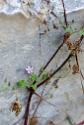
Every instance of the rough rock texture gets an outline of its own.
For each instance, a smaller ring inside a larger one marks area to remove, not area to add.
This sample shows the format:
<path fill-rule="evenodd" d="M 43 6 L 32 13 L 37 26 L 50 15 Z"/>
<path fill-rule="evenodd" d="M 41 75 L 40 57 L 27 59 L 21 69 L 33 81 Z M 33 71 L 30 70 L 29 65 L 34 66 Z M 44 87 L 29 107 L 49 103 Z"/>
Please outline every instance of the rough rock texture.
<path fill-rule="evenodd" d="M 30 17 L 35 16 L 42 20 L 46 19 L 47 20 L 53 19 L 53 15 L 51 13 L 52 11 L 55 15 L 59 16 L 57 15 L 63 14 L 62 0 L 61 2 L 61 0 L 0 0 L 0 13 L 4 13 L 8 15 L 12 15 L 17 13 L 21 13 L 27 18 L 32 18 Z M 68 13 L 79 10 L 84 8 L 84 0 L 64 0 L 64 1 L 66 8 L 66 12 Z"/>
<path fill-rule="evenodd" d="M 49 33 L 50 34 L 39 36 L 39 32 L 43 32 L 46 27 L 46 26 L 41 23 L 38 19 L 34 18 L 27 20 L 29 19 L 24 18 L 24 16 L 17 14 L 13 16 L 8 16 L 1 14 L 0 15 L 0 87 L 2 91 L 2 87 L 7 87 L 7 83 L 3 80 L 7 78 L 8 81 L 10 81 L 12 87 L 16 81 L 23 79 L 27 79 L 27 75 L 25 71 L 26 67 L 31 64 L 34 68 L 35 69 L 35 73 L 38 73 L 40 67 L 44 65 L 61 43 L 63 39 L 64 30 L 63 29 L 59 24 L 59 22 L 56 18 L 55 23 L 59 26 L 58 30 L 53 29 L 51 23 L 47 25 L 52 28 L 51 29 Z M 83 120 L 84 120 L 84 98 L 81 86 L 80 79 L 80 74 L 72 75 L 72 71 L 67 71 L 67 64 L 64 69 L 60 72 L 51 80 L 50 84 L 45 87 L 45 90 L 43 96 L 48 101 L 54 104 L 56 107 L 51 106 L 46 103 L 47 102 L 42 102 L 36 114 L 36 115 L 40 117 L 39 122 L 38 124 L 43 125 L 47 125 L 48 120 L 53 120 L 54 123 L 58 125 L 71 125 L 70 121 L 67 119 L 67 115 L 66 112 L 69 114 L 72 120 L 76 124 Z M 0 96 L 0 125 L 14 125 L 18 122 L 20 122 L 16 125 L 22 125 L 25 108 L 28 95 L 26 89 L 17 88 L 17 90 L 11 90 L 10 87 L 4 92 L 1 91 Z M 73 24 L 73 27 L 79 29 L 84 25 L 84 10 L 82 10 L 68 15 L 68 19 L 70 23 L 71 22 L 73 18 L 75 20 L 75 24 Z M 68 56 L 68 53 L 66 47 L 63 47 L 53 61 L 49 66 L 49 68 L 45 71 L 49 71 L 52 67 L 53 70 L 62 63 L 64 59 Z M 16 117 L 14 112 L 9 111 L 9 107 L 11 106 L 11 102 L 15 100 L 17 95 L 21 103 L 23 108 L 22 107 L 22 112 Z M 34 111 L 36 106 L 37 106 L 39 99 L 34 96 L 33 96 L 31 105 L 30 110 L 30 117 Z M 79 55 L 79 61 L 81 69 L 84 75 L 84 65 L 83 67 L 84 62 L 83 57 L 84 57 L 84 53 L 80 54 Z M 58 81 L 58 88 L 56 89 L 52 83 L 53 83 L 54 79 L 59 78 L 57 77 L 61 75 L 62 78 Z M 74 35 L 71 39 L 72 41 L 75 37 L 75 40 L 79 39 L 79 35 Z M 40 94 L 43 89 L 43 87 L 39 89 L 36 91 Z M 67 76 L 66 77 L 67 72 L 69 72 Z M 74 61 L 70 63 L 73 64 Z M 40 25 L 40 29 L 39 31 L 39 27 Z M 52 99 L 51 95 L 53 95 Z"/>

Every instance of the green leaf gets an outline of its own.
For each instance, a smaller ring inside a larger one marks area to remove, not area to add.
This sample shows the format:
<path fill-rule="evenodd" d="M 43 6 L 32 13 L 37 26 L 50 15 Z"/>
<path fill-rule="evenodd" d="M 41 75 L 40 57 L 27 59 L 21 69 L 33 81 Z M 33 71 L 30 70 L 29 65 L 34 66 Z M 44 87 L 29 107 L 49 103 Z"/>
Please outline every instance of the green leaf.
<path fill-rule="evenodd" d="M 64 30 L 68 33 L 72 34 L 73 32 L 71 28 L 67 28 Z"/>
<path fill-rule="evenodd" d="M 48 78 L 48 74 L 43 74 L 42 77 L 43 81 L 44 80 Z"/>
<path fill-rule="evenodd" d="M 50 98 L 53 98 L 53 93 L 51 96 L 50 94 Z"/>
<path fill-rule="evenodd" d="M 6 87 L 0 86 L 0 91 L 4 92 L 8 90 L 8 87 Z"/>
<path fill-rule="evenodd" d="M 41 67 L 40 72 L 43 72 L 44 71 L 44 67 Z"/>
<path fill-rule="evenodd" d="M 7 91 L 8 88 L 3 88 L 2 91 L 3 92 Z"/>
<path fill-rule="evenodd" d="M 37 77 L 36 80 L 38 82 L 40 82 L 41 81 L 39 77 Z"/>
<path fill-rule="evenodd" d="M 77 33 L 81 36 L 84 35 L 84 31 L 81 30 Z"/>
<path fill-rule="evenodd" d="M 36 84 L 32 84 L 31 87 L 34 91 L 35 90 L 37 89 L 37 85 Z"/>
<path fill-rule="evenodd" d="M 62 23 L 61 19 L 59 19 L 59 23 L 62 25 L 63 25 L 63 21 Z"/>
<path fill-rule="evenodd" d="M 11 84 L 10 85 L 10 81 L 8 84 L 9 88 Z"/>
<path fill-rule="evenodd" d="M 74 23 L 74 19 L 73 18 L 72 23 Z"/>
<path fill-rule="evenodd" d="M 33 82 L 36 81 L 36 82 L 40 82 L 41 81 L 39 77 L 35 74 L 32 74 L 32 78 L 31 78 Z"/>
<path fill-rule="evenodd" d="M 32 78 L 31 76 L 32 81 L 36 81 L 37 75 L 33 74 L 32 73 Z"/>
<path fill-rule="evenodd" d="M 7 82 L 7 78 L 5 78 L 4 80 L 5 84 Z"/>
<path fill-rule="evenodd" d="M 22 80 L 16 83 L 18 84 L 22 87 L 24 88 L 28 86 L 26 82 L 24 81 L 26 80 Z"/>
<path fill-rule="evenodd" d="M 15 83 L 13 87 L 12 85 L 12 90 L 15 90 L 17 85 L 17 83 Z"/>
<path fill-rule="evenodd" d="M 12 90 L 15 90 L 15 86 L 14 87 L 13 85 Z"/>

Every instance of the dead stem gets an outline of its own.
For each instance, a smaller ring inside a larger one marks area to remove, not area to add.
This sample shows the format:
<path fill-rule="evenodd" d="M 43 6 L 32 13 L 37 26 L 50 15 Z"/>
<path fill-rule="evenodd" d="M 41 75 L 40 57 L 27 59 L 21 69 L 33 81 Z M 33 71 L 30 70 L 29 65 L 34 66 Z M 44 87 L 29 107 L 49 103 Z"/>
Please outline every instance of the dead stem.
<path fill-rule="evenodd" d="M 38 96 L 40 98 L 39 102 L 33 114 L 33 118 L 34 117 L 37 111 L 37 110 L 41 103 L 43 94 L 45 89 L 45 85 L 41 93 L 41 99 L 39 95 L 35 95 Z M 34 92 L 34 94 L 38 94 L 36 93 Z"/>
<path fill-rule="evenodd" d="M 79 68 L 79 64 L 77 54 L 75 55 L 77 66 L 78 64 L 78 68 Z"/>
<path fill-rule="evenodd" d="M 83 81 L 84 79 L 84 77 L 80 69 L 80 74 L 81 74 Z"/>
<path fill-rule="evenodd" d="M 67 115 L 67 117 L 71 123 L 73 122 L 74 124 L 73 119 L 69 116 L 69 114 L 62 109 L 59 108 L 59 106 L 57 106 L 51 103 L 52 103 L 43 98 L 42 96 L 39 95 L 38 93 L 35 92 L 33 93 L 40 98 L 42 100 L 49 104 L 49 105 L 53 106 L 54 108 L 56 108 L 56 109 L 60 109 L 61 112 L 65 113 Z M 75 125 L 75 124 L 74 125 Z"/>
<path fill-rule="evenodd" d="M 81 42 L 79 43 L 81 43 L 84 37 L 84 35 L 82 35 L 79 41 Z"/>
<path fill-rule="evenodd" d="M 84 89 L 82 81 L 83 77 L 83 75 L 80 68 L 78 59 L 77 54 L 75 56 L 77 65 L 78 65 L 80 76 L 80 78 L 82 89 L 84 95 Z"/>
<path fill-rule="evenodd" d="M 56 107 L 55 105 L 49 102 L 41 96 L 35 92 L 33 93 L 42 100 L 49 104 L 50 105 Z"/>
<path fill-rule="evenodd" d="M 79 64 L 77 53 L 76 53 L 75 57 L 76 59 L 76 63 L 77 63 L 80 75 L 80 78 L 82 89 L 84 95 L 84 87 L 82 83 L 82 78 L 84 81 L 84 77 L 81 71 Z M 83 35 L 82 35 L 79 41 L 79 45 L 80 45 L 84 37 Z"/>
<path fill-rule="evenodd" d="M 82 88 L 82 89 L 84 95 L 84 89 L 82 81 L 82 77 L 80 72 L 80 80 Z"/>

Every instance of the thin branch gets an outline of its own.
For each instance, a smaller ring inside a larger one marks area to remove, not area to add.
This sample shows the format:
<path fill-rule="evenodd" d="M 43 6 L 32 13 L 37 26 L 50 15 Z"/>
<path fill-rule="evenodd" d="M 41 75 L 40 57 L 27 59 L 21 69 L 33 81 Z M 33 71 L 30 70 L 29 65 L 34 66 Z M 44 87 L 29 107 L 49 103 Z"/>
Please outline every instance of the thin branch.
<path fill-rule="evenodd" d="M 64 40 L 61 44 L 52 56 L 46 64 L 43 69 L 45 70 L 46 68 L 55 56 L 63 45 L 64 44 Z"/>
<path fill-rule="evenodd" d="M 62 109 L 59 108 L 59 106 L 57 106 L 51 103 L 45 99 L 35 92 L 33 93 L 40 98 L 42 100 L 43 100 L 50 105 L 58 109 L 62 112 L 66 114 L 67 116 L 67 117 L 71 123 L 73 122 L 74 124 L 73 120 L 69 115 L 69 114 Z"/>
<path fill-rule="evenodd" d="M 37 93 L 34 91 L 33 94 L 34 94 L 39 98 L 41 99 L 39 100 L 43 100 L 49 104 L 55 107 L 55 105 L 49 102 Z M 27 87 L 28 90 L 31 91 L 31 89 Z"/>
<path fill-rule="evenodd" d="M 71 53 L 70 53 L 66 60 L 52 73 L 50 77 L 48 77 L 48 78 L 37 85 L 37 88 L 44 84 L 46 82 L 58 72 L 67 62 L 72 56 Z M 27 89 L 31 90 L 30 95 L 29 94 L 27 105 L 25 114 L 25 118 L 24 125 L 27 125 L 28 117 L 29 113 L 29 109 L 32 96 L 33 95 L 35 91 L 30 88 Z"/>
<path fill-rule="evenodd" d="M 27 125 L 27 121 L 29 112 L 30 103 L 33 93 L 32 94 L 32 89 L 30 87 L 29 90 L 31 90 L 30 94 L 28 98 L 27 106 L 25 112 L 25 120 L 24 125 Z M 58 52 L 63 45 L 64 43 L 63 41 L 62 43 L 55 52 L 47 63 L 44 67 L 43 70 L 45 70 L 49 64 Z M 41 76 L 42 72 L 40 72 L 38 76 Z M 32 83 L 35 84 L 37 82 L 35 81 Z M 29 101 L 29 99 L 30 99 L 30 100 Z"/>
<path fill-rule="evenodd" d="M 36 108 L 33 114 L 32 119 L 34 117 L 37 111 L 37 110 L 41 103 L 42 99 L 40 99 Z"/>
<path fill-rule="evenodd" d="M 79 43 L 81 43 L 84 37 L 84 35 L 82 35 L 79 41 L 81 42 Z"/>
<path fill-rule="evenodd" d="M 80 78 L 82 89 L 84 95 L 84 89 L 82 81 L 82 77 L 80 72 Z"/>
<path fill-rule="evenodd" d="M 66 26 L 68 26 L 67 17 L 66 11 L 65 7 L 64 0 L 62 0 L 62 2 L 64 13 L 64 17 Z"/>
<path fill-rule="evenodd" d="M 29 96 L 28 99 L 26 110 L 25 112 L 25 116 L 24 125 L 27 125 L 28 117 L 29 113 L 29 109 L 31 100 L 33 93 L 33 91 L 31 91 Z"/>
<path fill-rule="evenodd" d="M 67 62 L 72 56 L 72 54 L 70 53 L 66 60 L 51 74 L 49 78 L 48 76 L 48 78 L 37 85 L 37 88 L 44 84 L 46 82 L 58 72 Z M 25 113 L 25 118 L 24 125 L 27 125 L 28 117 L 29 113 L 29 109 L 32 96 L 35 92 L 33 89 L 29 88 L 27 89 L 30 90 L 30 93 L 28 98 L 27 105 Z M 64 44 L 64 40 L 62 44 L 61 44 L 53 55 L 44 67 L 43 70 L 45 70 L 54 57 L 63 45 Z M 83 35 L 80 39 L 80 44 L 81 42 L 84 37 Z M 41 71 L 38 76 L 39 76 L 43 73 Z M 66 11 L 64 11 L 65 15 L 65 19 L 66 17 Z M 34 84 L 37 82 L 35 81 L 33 84 Z M 67 24 L 67 19 L 66 22 Z M 64 0 L 62 0 L 62 1 L 63 1 Z"/>
<path fill-rule="evenodd" d="M 41 99 L 40 96 L 38 96 L 40 99 L 38 104 L 33 114 L 33 118 L 34 117 L 37 111 L 37 110 L 41 103 L 44 90 L 45 90 L 45 85 L 41 93 Z M 37 94 L 37 93 L 34 92 L 34 94 Z M 37 96 L 38 95 L 36 95 L 36 96 Z"/>
<path fill-rule="evenodd" d="M 77 65 L 79 69 L 79 64 L 77 54 L 75 56 Z"/>
<path fill-rule="evenodd" d="M 55 105 L 49 102 L 41 96 L 35 92 L 33 93 L 40 98 L 42 100 L 43 100 L 50 105 L 56 107 Z"/>
<path fill-rule="evenodd" d="M 72 56 L 71 53 L 70 53 L 66 60 L 53 72 L 50 76 L 51 77 L 49 77 L 37 85 L 37 89 L 38 88 L 46 82 L 58 72 L 67 62 Z"/>
<path fill-rule="evenodd" d="M 82 82 L 83 75 L 80 68 L 78 60 L 77 54 L 75 55 L 77 66 L 78 64 L 78 67 L 80 75 L 80 78 L 82 89 L 84 95 L 84 88 Z"/>
<path fill-rule="evenodd" d="M 84 79 L 84 77 L 80 69 L 80 74 L 81 74 L 83 81 Z"/>

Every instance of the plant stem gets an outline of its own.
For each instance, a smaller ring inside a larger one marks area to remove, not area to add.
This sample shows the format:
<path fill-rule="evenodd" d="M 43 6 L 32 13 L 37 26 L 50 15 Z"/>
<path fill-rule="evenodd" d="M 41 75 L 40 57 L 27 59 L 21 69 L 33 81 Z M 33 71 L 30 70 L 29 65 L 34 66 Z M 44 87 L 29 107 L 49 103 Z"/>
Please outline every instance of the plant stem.
<path fill-rule="evenodd" d="M 66 60 L 53 72 L 50 76 L 49 78 L 48 76 L 48 78 L 37 85 L 37 88 L 44 84 L 46 82 L 58 72 L 67 62 L 72 56 L 71 53 L 70 53 Z M 27 89 L 31 90 L 30 95 L 29 94 L 27 105 L 25 114 L 25 118 L 24 125 L 27 125 L 27 121 L 29 113 L 29 109 L 32 96 L 34 92 L 35 91 L 30 88 Z"/>
<path fill-rule="evenodd" d="M 78 64 L 78 68 L 79 68 L 79 64 L 77 54 L 75 55 L 77 66 Z"/>
<path fill-rule="evenodd" d="M 43 100 L 50 105 L 54 107 L 56 107 L 56 106 L 45 99 L 41 96 L 35 92 L 33 93 L 42 100 Z"/>
<path fill-rule="evenodd" d="M 79 41 L 81 42 L 79 43 L 81 43 L 84 37 L 84 35 L 82 35 Z"/>
<path fill-rule="evenodd" d="M 27 105 L 25 115 L 24 125 L 27 125 L 28 117 L 29 113 L 29 109 L 32 96 L 33 92 L 32 90 L 29 95 Z"/>
<path fill-rule="evenodd" d="M 24 125 L 27 125 L 27 121 L 29 112 L 30 103 L 33 93 L 32 94 L 32 89 L 27 87 L 27 88 L 30 92 L 27 103 L 27 105 L 25 113 L 25 120 Z M 44 71 L 46 69 L 49 64 L 58 52 L 63 45 L 64 43 L 63 41 L 62 43 L 55 52 L 46 64 L 43 69 Z M 40 72 L 38 76 L 41 76 L 42 72 Z M 35 82 L 37 81 L 33 82 L 33 84 L 37 83 Z"/>
<path fill-rule="evenodd" d="M 75 57 L 76 59 L 76 63 L 77 63 L 80 75 L 80 76 L 81 84 L 83 93 L 84 95 L 84 87 L 82 83 L 82 80 L 83 79 L 84 81 L 84 77 L 81 71 L 79 64 L 77 53 L 76 53 Z M 83 35 L 82 35 L 79 41 L 80 42 L 79 45 L 81 43 L 84 37 Z M 81 80 L 81 76 L 83 78 Z"/>
<path fill-rule="evenodd" d="M 37 85 L 37 89 L 38 88 L 46 82 L 58 72 L 67 62 L 72 56 L 72 54 L 70 53 L 66 60 L 53 72 L 50 76 L 51 77 L 49 77 Z"/>
<path fill-rule="evenodd" d="M 84 79 L 84 77 L 80 69 L 80 74 L 81 74 L 83 81 Z"/>
<path fill-rule="evenodd" d="M 58 52 L 63 45 L 64 44 L 64 40 L 61 44 L 52 56 L 46 64 L 43 69 L 45 70 L 49 64 Z"/>
<path fill-rule="evenodd" d="M 30 88 L 27 89 L 30 91 L 30 95 L 29 95 L 26 109 L 25 114 L 25 118 L 24 125 L 27 125 L 27 121 L 29 113 L 29 109 L 31 100 L 33 94 L 36 94 L 39 98 L 40 96 L 38 96 L 35 92 L 35 91 Z M 38 88 L 46 82 L 58 72 L 67 62 L 72 56 L 72 54 L 70 53 L 66 60 L 49 76 L 51 77 L 49 77 L 45 80 L 38 84 L 37 87 Z M 63 45 L 64 44 L 64 40 L 62 43 L 55 52 L 47 63 L 44 67 L 43 70 L 45 70 L 54 57 Z M 80 41 L 79 39 L 80 43 L 81 43 L 81 42 L 84 37 L 84 36 L 81 36 Z M 41 71 L 38 76 L 39 76 L 43 73 Z M 36 83 L 36 82 L 37 81 L 33 82 Z M 66 16 L 65 15 L 65 17 L 66 17 Z M 76 58 L 77 60 L 77 57 Z M 42 98 L 43 97 L 41 97 L 41 98 Z"/>
<path fill-rule="evenodd" d="M 42 101 L 42 98 L 43 98 L 42 96 L 43 96 L 43 94 L 45 89 L 45 85 L 41 93 L 41 96 L 39 94 L 35 96 L 38 96 L 40 100 L 39 100 L 39 102 L 33 114 L 33 118 L 35 115 L 39 106 L 39 107 Z M 35 93 L 34 94 L 35 94 Z M 36 93 L 37 94 L 37 93 Z M 41 97 L 41 98 L 40 98 Z"/>
<path fill-rule="evenodd" d="M 64 0 L 62 0 L 62 2 L 64 13 L 64 17 L 66 26 L 68 26 L 67 18 L 66 11 L 64 3 Z"/>

